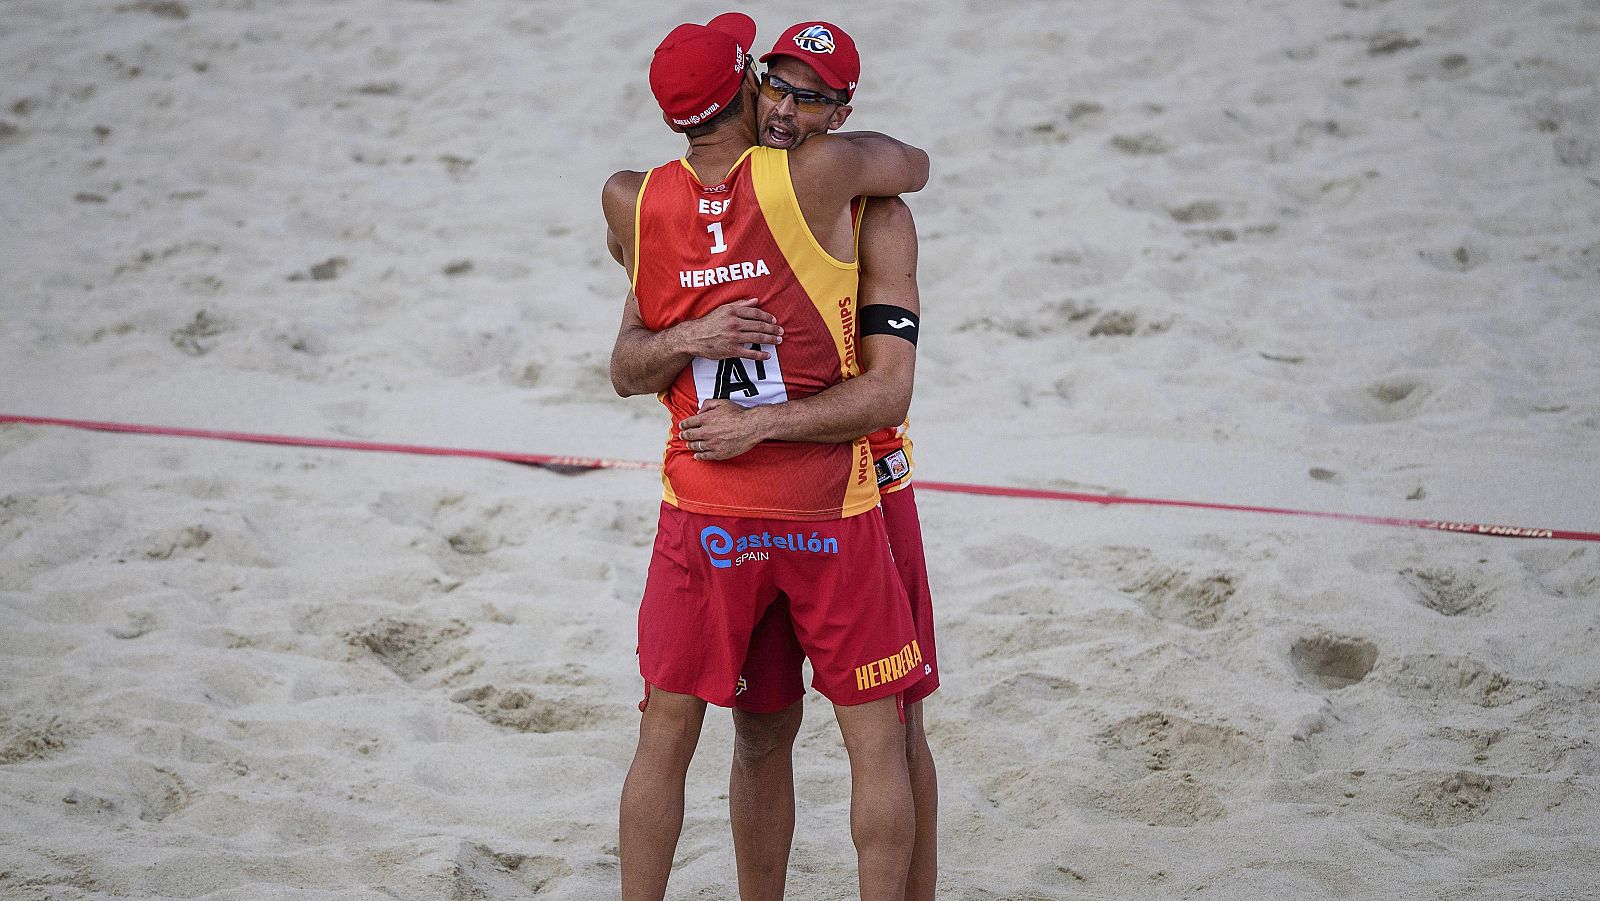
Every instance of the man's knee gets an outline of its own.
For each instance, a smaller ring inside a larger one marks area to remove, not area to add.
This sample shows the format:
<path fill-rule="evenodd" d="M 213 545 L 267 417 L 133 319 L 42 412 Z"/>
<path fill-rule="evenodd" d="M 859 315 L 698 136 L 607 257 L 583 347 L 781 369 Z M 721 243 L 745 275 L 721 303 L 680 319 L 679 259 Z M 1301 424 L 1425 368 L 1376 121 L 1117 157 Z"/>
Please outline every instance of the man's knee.
<path fill-rule="evenodd" d="M 925 768 L 931 769 L 933 762 L 932 755 L 923 726 L 921 702 L 906 706 L 906 738 L 905 749 L 908 766 L 913 773 Z"/>
<path fill-rule="evenodd" d="M 854 766 L 858 760 L 883 765 L 897 766 L 895 758 L 903 758 L 906 752 L 906 730 L 899 713 L 898 703 L 894 695 L 858 705 L 835 705 L 835 711 L 846 748 Z"/>
<path fill-rule="evenodd" d="M 641 719 L 639 749 L 660 753 L 691 754 L 697 743 L 703 722 L 705 702 L 693 696 L 666 692 L 658 689 L 651 692 Z"/>
<path fill-rule="evenodd" d="M 801 702 L 779 712 L 770 714 L 757 714 L 735 709 L 734 715 L 735 738 L 734 745 L 736 760 L 743 764 L 755 764 L 767 759 L 775 753 L 786 753 L 791 749 L 798 732 L 803 714 Z"/>

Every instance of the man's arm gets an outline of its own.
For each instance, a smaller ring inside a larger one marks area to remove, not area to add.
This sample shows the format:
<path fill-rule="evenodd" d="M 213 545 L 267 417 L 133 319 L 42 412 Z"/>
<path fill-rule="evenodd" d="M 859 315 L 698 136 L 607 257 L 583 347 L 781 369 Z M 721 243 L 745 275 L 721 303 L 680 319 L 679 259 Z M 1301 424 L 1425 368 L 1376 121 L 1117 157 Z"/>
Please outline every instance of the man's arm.
<path fill-rule="evenodd" d="M 927 152 L 882 134 L 871 132 L 853 132 L 842 134 L 821 134 L 813 136 L 790 152 L 791 177 L 808 220 L 814 226 L 829 221 L 830 210 L 844 208 L 857 196 L 894 196 L 921 190 L 928 181 L 930 166 Z"/>
<path fill-rule="evenodd" d="M 774 345 L 782 343 L 782 330 L 774 317 L 759 308 L 757 299 L 746 299 L 719 306 L 704 317 L 684 322 L 661 331 L 650 331 L 641 317 L 637 297 L 630 290 L 623 312 L 622 322 L 610 359 L 610 373 L 613 387 L 621 397 L 665 391 L 677 376 L 696 357 L 717 360 L 735 358 L 767 360 L 771 353 L 757 349 L 761 344 Z"/>
<path fill-rule="evenodd" d="M 679 423 L 682 438 L 703 443 L 704 451 L 695 453 L 698 460 L 723 460 L 738 456 L 765 439 L 838 444 L 905 421 L 914 383 L 915 344 L 895 335 L 873 334 L 861 339 L 863 374 L 811 396 L 782 403 L 743 408 L 727 400 L 708 401 L 697 414 Z M 868 202 L 861 233 L 861 261 L 860 306 L 893 305 L 921 315 L 916 279 L 917 241 L 912 214 L 900 198 L 873 198 Z"/>
<path fill-rule="evenodd" d="M 846 137 L 827 134 L 814 135 L 788 153 L 789 174 L 803 218 L 822 250 L 840 260 L 850 260 L 854 253 L 854 230 L 849 203 L 857 196 L 893 196 L 920 189 L 928 180 L 928 158 L 925 152 L 878 133 L 858 132 Z"/>
<path fill-rule="evenodd" d="M 612 386 L 620 396 L 663 392 L 695 356 L 711 359 L 744 358 L 763 361 L 771 355 L 755 348 L 762 344 L 774 345 L 782 342 L 782 329 L 771 314 L 759 309 L 754 298 L 722 305 L 706 316 L 655 333 L 645 326 L 636 297 L 630 290 L 625 303 L 620 327 L 610 360 Z M 636 204 L 645 173 L 624 171 L 614 174 L 603 188 L 602 205 L 607 223 L 606 243 L 611 256 L 632 276 L 635 262 L 632 258 Z"/>
<path fill-rule="evenodd" d="M 833 137 L 850 143 L 857 150 L 868 154 L 864 162 L 868 167 L 881 166 L 881 170 L 868 169 L 860 176 L 867 181 L 885 180 L 877 185 L 881 190 L 868 190 L 869 185 L 861 185 L 857 196 L 892 196 L 919 191 L 926 186 L 930 172 L 930 160 L 926 151 L 907 144 L 882 133 L 865 131 L 833 132 Z M 906 177 L 912 186 L 908 190 L 890 191 L 884 185 Z"/>
<path fill-rule="evenodd" d="M 614 173 L 606 182 L 602 192 L 602 209 L 607 225 L 606 239 L 608 250 L 614 258 L 632 278 L 634 267 L 632 256 L 634 233 L 634 222 L 638 197 L 646 176 L 643 172 L 625 170 Z"/>

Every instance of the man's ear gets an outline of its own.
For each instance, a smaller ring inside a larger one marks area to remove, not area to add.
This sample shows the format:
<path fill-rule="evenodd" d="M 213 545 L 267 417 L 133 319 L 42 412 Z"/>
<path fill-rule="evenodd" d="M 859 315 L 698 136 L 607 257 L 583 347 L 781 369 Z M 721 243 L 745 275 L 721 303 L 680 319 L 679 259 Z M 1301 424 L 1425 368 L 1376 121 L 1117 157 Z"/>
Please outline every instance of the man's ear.
<path fill-rule="evenodd" d="M 663 110 L 662 118 L 665 124 L 674 132 L 682 133 L 684 129 L 673 122 L 670 116 Z"/>
<path fill-rule="evenodd" d="M 832 131 L 841 128 L 853 110 L 853 106 L 845 105 L 846 106 L 834 107 L 828 125 L 828 130 Z"/>

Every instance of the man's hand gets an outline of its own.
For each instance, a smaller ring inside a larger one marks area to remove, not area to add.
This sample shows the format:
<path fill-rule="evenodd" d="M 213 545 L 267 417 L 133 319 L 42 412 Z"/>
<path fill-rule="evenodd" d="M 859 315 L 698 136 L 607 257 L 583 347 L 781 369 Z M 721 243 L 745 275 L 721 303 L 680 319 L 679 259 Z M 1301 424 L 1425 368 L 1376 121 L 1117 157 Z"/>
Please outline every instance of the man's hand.
<path fill-rule="evenodd" d="M 698 413 L 679 423 L 679 437 L 686 441 L 696 460 L 707 461 L 727 460 L 744 453 L 764 439 L 762 407 L 747 409 L 725 399 L 711 399 L 702 402 Z"/>
<path fill-rule="evenodd" d="M 775 317 L 759 308 L 757 299 L 744 299 L 719 306 L 704 317 L 681 323 L 670 330 L 672 343 L 681 351 L 695 357 L 713 360 L 736 358 L 764 361 L 770 357 L 770 353 L 755 349 L 753 345 L 774 345 L 782 343 L 783 330 Z"/>

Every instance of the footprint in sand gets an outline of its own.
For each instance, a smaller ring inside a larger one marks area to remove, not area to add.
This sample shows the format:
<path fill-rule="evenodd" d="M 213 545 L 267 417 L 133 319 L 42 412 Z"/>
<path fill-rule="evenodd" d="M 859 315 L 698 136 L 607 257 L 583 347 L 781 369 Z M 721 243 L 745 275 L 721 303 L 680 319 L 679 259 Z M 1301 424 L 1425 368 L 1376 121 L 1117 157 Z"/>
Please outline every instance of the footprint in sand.
<path fill-rule="evenodd" d="M 1156 772 L 1181 772 L 1228 780 L 1243 778 L 1258 769 L 1263 759 L 1262 743 L 1241 730 L 1201 723 L 1171 714 L 1151 712 L 1123 719 L 1102 732 L 1098 738 L 1101 758 L 1125 780 L 1137 780 Z"/>
<path fill-rule="evenodd" d="M 1470 657 L 1431 654 L 1409 656 L 1400 660 L 1387 681 L 1390 690 L 1401 696 L 1431 701 L 1444 701 L 1468 704 L 1483 708 L 1497 708 L 1538 695 L 1548 687 L 1543 683 L 1519 680 L 1497 671 Z"/>
<path fill-rule="evenodd" d="M 1398 374 L 1371 382 L 1359 387 L 1340 390 L 1329 397 L 1329 406 L 1352 423 L 1387 423 L 1409 420 L 1425 412 L 1435 392 L 1434 386 L 1422 378 L 1403 374 Z"/>
<path fill-rule="evenodd" d="M 24 712 L 0 714 L 0 765 L 48 759 L 62 752 L 77 735 L 77 730 L 67 721 L 59 717 Z"/>
<path fill-rule="evenodd" d="M 167 769 L 140 762 L 131 762 L 124 766 L 123 773 L 132 795 L 140 810 L 140 819 L 149 822 L 159 822 L 188 806 L 192 801 L 194 793 L 181 777 Z"/>
<path fill-rule="evenodd" d="M 195 314 L 192 320 L 169 334 L 169 340 L 177 349 L 190 356 L 198 357 L 205 355 L 215 348 L 220 336 L 231 330 L 231 324 L 226 320 L 203 309 Z"/>
<path fill-rule="evenodd" d="M 207 522 L 168 526 L 123 547 L 117 554 L 119 559 L 150 561 L 176 566 L 186 563 L 266 568 L 278 566 L 282 559 L 269 534 L 257 528 L 251 521 L 234 511 L 216 511 L 209 516 Z"/>
<path fill-rule="evenodd" d="M 455 692 L 450 700 L 462 704 L 490 723 L 526 733 L 546 733 L 584 731 L 593 728 L 606 718 L 607 709 L 586 703 L 545 698 L 526 688 L 503 690 L 488 684 Z"/>
<path fill-rule="evenodd" d="M 159 621 L 155 615 L 146 611 L 138 612 L 125 612 L 123 622 L 118 625 L 107 627 L 105 631 L 113 637 L 122 640 L 131 640 L 143 637 L 158 627 Z"/>
<path fill-rule="evenodd" d="M 450 880 L 453 884 L 455 899 L 490 899 L 523 897 L 529 894 L 538 894 L 554 888 L 574 871 L 563 858 L 550 855 L 530 855 L 512 852 L 498 852 L 483 844 L 464 842 L 460 845 L 450 869 Z"/>
<path fill-rule="evenodd" d="M 156 537 L 151 540 L 144 551 L 145 559 L 162 561 L 169 560 L 176 556 L 193 556 L 183 553 L 189 551 L 196 551 L 206 546 L 214 535 L 202 525 L 190 525 L 182 528 L 175 533 Z"/>
<path fill-rule="evenodd" d="M 1400 769 L 1386 768 L 1321 773 L 1292 787 L 1284 799 L 1304 803 L 1322 804 L 1392 816 L 1431 829 L 1448 828 L 1483 820 L 1495 821 L 1525 818 L 1527 812 L 1558 807 L 1572 796 L 1572 786 L 1556 782 L 1531 780 L 1519 776 L 1468 770 Z"/>
<path fill-rule="evenodd" d="M 1237 590 L 1237 577 L 1226 572 L 1198 575 L 1184 568 L 1157 566 L 1130 580 L 1118 584 L 1119 589 L 1135 596 L 1150 615 L 1161 620 L 1200 629 L 1207 629 L 1215 625 Z"/>
<path fill-rule="evenodd" d="M 1486 584 L 1484 578 L 1471 572 L 1444 567 L 1407 569 L 1401 571 L 1400 576 L 1413 590 L 1420 604 L 1446 616 L 1480 616 L 1493 610 L 1494 587 Z"/>
<path fill-rule="evenodd" d="M 377 515 L 402 528 L 419 531 L 414 541 L 456 584 L 502 565 L 494 553 L 517 539 L 507 537 L 508 529 L 501 524 L 502 517 L 519 517 L 523 511 L 515 504 L 469 502 L 466 496 L 455 492 L 423 491 L 399 492 L 382 492 L 370 509 Z M 511 534 L 526 534 L 523 529 L 512 525 Z"/>
<path fill-rule="evenodd" d="M 117 816 L 122 807 L 117 801 L 100 796 L 75 787 L 60 799 L 68 816 L 85 817 Z"/>
<path fill-rule="evenodd" d="M 1080 694 L 1081 687 L 1072 681 L 1045 673 L 1029 671 L 1011 676 L 994 685 L 974 699 L 970 706 L 974 715 L 1016 722 L 1025 722 L 1036 719 L 1043 713 Z"/>
<path fill-rule="evenodd" d="M 1149 615 L 1159 620 L 1199 629 L 1212 628 L 1219 620 L 1239 588 L 1239 577 L 1229 571 L 1210 568 L 1212 553 L 1197 554 L 1188 560 L 1169 556 L 1164 560 L 1147 548 L 1110 546 L 1091 553 L 1079 566 L 1089 577 L 1108 582 L 1135 599 Z"/>
<path fill-rule="evenodd" d="M 1451 743 L 1457 750 L 1457 756 L 1450 761 L 1498 772 L 1538 774 L 1572 773 L 1587 777 L 1600 774 L 1600 751 L 1583 732 L 1578 720 L 1571 720 L 1558 731 L 1520 728 L 1516 726 L 1459 725 L 1438 725 L 1428 731 L 1428 739 Z"/>
<path fill-rule="evenodd" d="M 1519 781 L 1513 777 L 1460 771 L 1442 777 L 1428 776 L 1397 812 L 1407 819 L 1432 827 L 1457 826 L 1484 818 L 1497 801 L 1508 796 Z"/>
<path fill-rule="evenodd" d="M 1551 547 L 1520 552 L 1516 556 L 1527 572 L 1545 592 L 1556 598 L 1590 599 L 1600 597 L 1600 555 L 1585 547 L 1570 548 L 1562 547 Z"/>
<path fill-rule="evenodd" d="M 1080 336 L 1092 338 L 1159 334 L 1170 328 L 1171 320 L 1145 320 L 1137 312 L 1124 310 L 1103 310 L 1092 302 L 1068 298 L 1047 303 L 1034 310 L 976 316 L 964 320 L 956 325 L 957 332 L 989 331 L 1005 333 L 1021 339 L 1033 339 L 1061 333 L 1077 332 Z"/>
<path fill-rule="evenodd" d="M 127 514 L 121 505 L 93 495 L 52 492 L 26 493 L 19 491 L 0 499 L 0 591 L 29 591 L 36 577 L 108 553 L 108 548 L 124 538 Z M 79 478 L 92 468 L 89 455 L 80 448 L 70 448 L 33 456 L 27 464 L 39 480 Z"/>
<path fill-rule="evenodd" d="M 442 622 L 413 622 L 385 617 L 359 628 L 347 631 L 343 636 L 349 645 L 367 650 L 383 665 L 408 682 L 439 676 L 448 668 L 457 668 L 442 677 L 446 682 L 476 670 L 476 663 L 468 661 L 464 667 L 456 667 L 469 653 L 459 642 L 472 632 L 467 623 L 454 619 Z"/>
<path fill-rule="evenodd" d="M 148 13 L 157 17 L 176 20 L 185 20 L 189 18 L 189 7 L 178 0 L 138 0 L 134 2 L 121 4 L 114 8 L 116 12 L 141 12 Z"/>
<path fill-rule="evenodd" d="M 1110 789 L 1100 789 L 1095 792 L 1094 804 L 1106 812 L 1123 819 L 1141 822 L 1153 827 L 1190 827 L 1221 819 L 1225 812 L 1217 792 L 1188 773 L 1168 772 L 1155 772 L 1135 782 Z"/>
<path fill-rule="evenodd" d="M 1302 679 L 1315 687 L 1330 690 L 1342 688 L 1359 683 L 1371 673 L 1378 659 L 1378 647 L 1366 639 L 1322 633 L 1299 638 L 1290 648 L 1289 657 L 1292 666 Z"/>
<path fill-rule="evenodd" d="M 1417 257 L 1433 268 L 1443 272 L 1467 273 L 1493 260 L 1489 248 L 1478 242 L 1464 242 L 1420 250 Z"/>
<path fill-rule="evenodd" d="M 1175 145 L 1165 137 L 1152 132 L 1144 132 L 1135 134 L 1124 134 L 1114 135 L 1109 142 L 1113 149 L 1130 156 L 1149 156 L 1166 154 L 1174 149 Z"/>
<path fill-rule="evenodd" d="M 1532 124 L 1537 131 L 1550 134 L 1555 158 L 1563 166 L 1584 169 L 1600 163 L 1600 141 L 1595 136 L 1600 127 L 1600 94 L 1591 90 L 1580 92 L 1564 92 L 1560 95 L 1543 97 L 1531 108 Z"/>
<path fill-rule="evenodd" d="M 320 262 L 310 265 L 306 271 L 292 273 L 286 276 L 286 280 L 294 282 L 311 281 L 329 281 L 337 279 L 351 264 L 350 259 L 343 257 L 330 257 Z"/>

